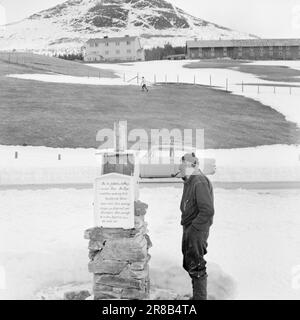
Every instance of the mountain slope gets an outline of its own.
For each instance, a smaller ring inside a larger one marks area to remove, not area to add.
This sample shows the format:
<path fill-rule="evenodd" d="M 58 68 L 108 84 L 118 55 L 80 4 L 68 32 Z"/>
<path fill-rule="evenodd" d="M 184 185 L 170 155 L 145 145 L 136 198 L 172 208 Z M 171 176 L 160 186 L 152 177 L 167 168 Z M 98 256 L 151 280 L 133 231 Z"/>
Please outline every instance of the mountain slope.
<path fill-rule="evenodd" d="M 69 0 L 61 4 L 33 15 L 17 23 L 7 25 L 0 35 L 0 50 L 23 49 L 46 52 L 71 52 L 78 51 L 85 41 L 92 37 L 117 36 L 129 34 L 141 36 L 146 47 L 161 45 L 169 42 L 175 45 L 185 45 L 185 40 L 194 38 L 211 39 L 218 39 L 247 38 L 254 37 L 209 22 L 190 15 L 164 0 Z"/>

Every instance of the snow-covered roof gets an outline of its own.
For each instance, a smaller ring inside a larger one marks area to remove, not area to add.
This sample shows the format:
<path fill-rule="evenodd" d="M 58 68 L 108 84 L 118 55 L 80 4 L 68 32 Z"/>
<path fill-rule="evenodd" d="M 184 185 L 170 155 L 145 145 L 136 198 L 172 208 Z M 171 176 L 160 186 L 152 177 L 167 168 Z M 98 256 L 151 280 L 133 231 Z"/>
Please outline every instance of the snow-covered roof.
<path fill-rule="evenodd" d="M 122 37 L 115 37 L 99 38 L 92 38 L 87 41 L 87 43 L 95 43 L 95 42 L 99 43 L 114 42 L 128 40 L 134 40 L 138 38 L 137 36 L 126 36 Z"/>
<path fill-rule="evenodd" d="M 273 46 L 300 46 L 300 39 L 242 39 L 238 40 L 199 40 L 187 41 L 187 48 L 198 48 L 225 47 L 250 47 Z"/>

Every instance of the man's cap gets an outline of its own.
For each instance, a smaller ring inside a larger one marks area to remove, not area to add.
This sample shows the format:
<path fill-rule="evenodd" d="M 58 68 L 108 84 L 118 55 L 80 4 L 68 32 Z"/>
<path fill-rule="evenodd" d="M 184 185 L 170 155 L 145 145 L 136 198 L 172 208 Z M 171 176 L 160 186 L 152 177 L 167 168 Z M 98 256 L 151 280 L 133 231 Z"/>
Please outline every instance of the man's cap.
<path fill-rule="evenodd" d="M 182 157 L 182 161 L 188 162 L 194 164 L 194 165 L 198 165 L 199 164 L 199 160 L 196 156 L 195 153 L 188 153 L 186 154 Z"/>

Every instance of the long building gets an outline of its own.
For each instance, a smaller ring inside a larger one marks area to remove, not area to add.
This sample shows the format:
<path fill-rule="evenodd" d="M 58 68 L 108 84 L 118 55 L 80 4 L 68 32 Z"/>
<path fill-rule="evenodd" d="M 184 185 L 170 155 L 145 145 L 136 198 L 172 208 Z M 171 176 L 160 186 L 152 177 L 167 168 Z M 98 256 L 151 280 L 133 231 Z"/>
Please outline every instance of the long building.
<path fill-rule="evenodd" d="M 84 48 L 84 61 L 91 62 L 118 61 L 145 61 L 145 55 L 144 50 L 141 45 L 139 37 L 133 36 L 134 37 L 126 36 L 124 37 L 116 37 L 112 38 L 106 37 L 102 38 L 90 39 L 87 42 Z"/>
<path fill-rule="evenodd" d="M 248 39 L 246 40 L 201 40 L 187 41 L 186 49 L 187 51 L 187 59 L 204 59 L 227 58 L 235 59 L 258 60 L 293 60 L 300 59 L 300 39 Z"/>

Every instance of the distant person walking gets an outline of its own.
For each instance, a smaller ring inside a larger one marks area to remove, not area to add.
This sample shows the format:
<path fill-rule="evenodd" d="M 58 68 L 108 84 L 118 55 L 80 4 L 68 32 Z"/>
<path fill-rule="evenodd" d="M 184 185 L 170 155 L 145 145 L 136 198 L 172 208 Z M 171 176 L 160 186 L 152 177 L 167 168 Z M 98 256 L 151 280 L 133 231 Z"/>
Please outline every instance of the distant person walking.
<path fill-rule="evenodd" d="M 145 90 L 148 92 L 149 91 L 147 87 L 146 81 L 144 77 L 142 77 L 141 85 L 142 91 L 146 91 Z"/>

